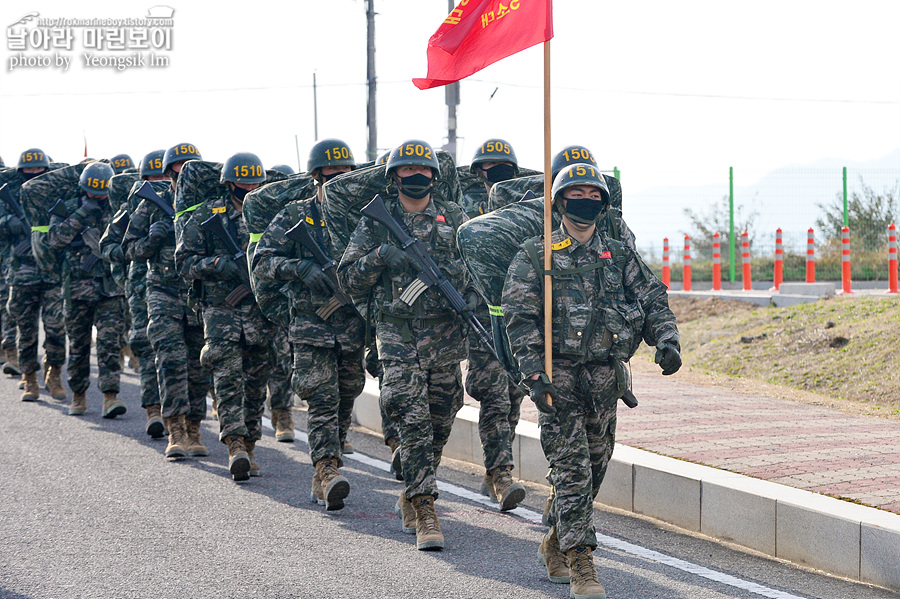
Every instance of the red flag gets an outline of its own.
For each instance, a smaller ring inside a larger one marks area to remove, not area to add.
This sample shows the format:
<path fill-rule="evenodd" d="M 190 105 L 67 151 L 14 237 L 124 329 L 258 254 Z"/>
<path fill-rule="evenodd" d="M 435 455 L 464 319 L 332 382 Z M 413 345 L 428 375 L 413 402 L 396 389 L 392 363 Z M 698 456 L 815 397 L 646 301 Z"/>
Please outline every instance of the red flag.
<path fill-rule="evenodd" d="M 427 51 L 428 67 L 427 77 L 411 80 L 420 90 L 449 84 L 466 77 L 506 57 L 537 44 L 550 40 L 553 36 L 551 0 L 461 0 L 429 40 Z"/>
<path fill-rule="evenodd" d="M 87 145 L 86 136 L 83 131 L 84 147 L 84 157 L 87 158 L 88 156 L 88 152 Z"/>

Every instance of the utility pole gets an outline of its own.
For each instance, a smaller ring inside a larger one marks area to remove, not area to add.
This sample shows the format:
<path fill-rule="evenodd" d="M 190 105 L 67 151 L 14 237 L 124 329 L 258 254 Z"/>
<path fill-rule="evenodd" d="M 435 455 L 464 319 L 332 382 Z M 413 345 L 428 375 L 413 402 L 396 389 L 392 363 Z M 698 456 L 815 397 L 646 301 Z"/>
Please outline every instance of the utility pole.
<path fill-rule="evenodd" d="M 376 110 L 376 86 L 375 63 L 375 19 L 374 0 L 366 0 L 367 36 L 367 87 L 368 91 L 367 110 L 367 129 L 368 133 L 366 154 L 369 161 L 377 160 L 377 133 Z"/>
<path fill-rule="evenodd" d="M 314 111 L 314 141 L 318 141 L 319 138 L 318 133 L 317 100 L 317 91 L 316 78 L 316 74 L 314 71 L 313 76 L 313 89 Z"/>
<path fill-rule="evenodd" d="M 447 142 L 443 149 L 448 152 L 452 156 L 455 163 L 457 162 L 457 123 L 456 108 L 459 103 L 460 93 L 460 84 L 458 81 L 445 86 L 445 100 L 448 110 L 448 129 Z M 455 6 L 454 0 L 448 0 L 448 14 L 454 10 Z"/>

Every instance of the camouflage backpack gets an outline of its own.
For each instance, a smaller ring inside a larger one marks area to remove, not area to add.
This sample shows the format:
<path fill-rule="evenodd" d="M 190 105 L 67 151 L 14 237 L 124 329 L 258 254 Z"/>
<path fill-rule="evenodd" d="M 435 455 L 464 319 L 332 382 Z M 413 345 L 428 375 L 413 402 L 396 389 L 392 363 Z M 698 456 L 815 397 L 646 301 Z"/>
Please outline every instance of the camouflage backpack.
<path fill-rule="evenodd" d="M 110 180 L 109 185 L 109 199 L 110 205 L 114 214 L 125 205 L 132 192 L 135 182 L 140 181 L 140 176 L 137 171 L 127 170 L 122 173 L 114 175 Z"/>

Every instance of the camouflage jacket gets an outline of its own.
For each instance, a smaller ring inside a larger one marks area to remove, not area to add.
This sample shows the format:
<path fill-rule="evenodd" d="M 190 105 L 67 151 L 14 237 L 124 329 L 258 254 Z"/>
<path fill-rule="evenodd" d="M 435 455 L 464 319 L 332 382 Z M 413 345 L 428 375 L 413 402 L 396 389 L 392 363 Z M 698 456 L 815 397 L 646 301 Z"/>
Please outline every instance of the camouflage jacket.
<path fill-rule="evenodd" d="M 570 237 L 562 224 L 552 235 L 553 313 L 553 356 L 579 363 L 609 363 L 611 359 L 627 361 L 637 349 L 642 339 L 652 346 L 678 335 L 674 313 L 669 309 L 666 288 L 649 270 L 636 253 L 623 244 L 596 232 L 586 245 Z M 544 371 L 544 311 L 543 278 L 535 267 L 535 263 L 543 270 L 543 236 L 538 236 L 527 241 L 515 257 L 509 268 L 502 294 L 502 306 L 511 347 L 521 372 L 526 376 Z"/>
<path fill-rule="evenodd" d="M 291 310 L 290 336 L 293 343 L 323 347 L 333 347 L 337 344 L 350 353 L 364 344 L 364 322 L 352 305 L 342 306 L 325 321 L 317 315 L 316 310 L 328 304 L 333 294 L 323 295 L 316 293 L 305 286 L 302 281 L 294 276 L 296 265 L 302 260 L 313 260 L 312 254 L 297 243 L 286 237 L 286 232 L 303 220 L 306 224 L 312 236 L 327 255 L 336 261 L 340 260 L 324 222 L 316 198 L 294 201 L 277 214 L 258 241 L 253 260 L 253 273 L 261 279 L 288 282 Z"/>
<path fill-rule="evenodd" d="M 355 297 L 366 297 L 371 290 L 372 312 L 370 316 L 376 327 L 376 341 L 380 359 L 419 363 L 424 368 L 443 366 L 466 359 L 465 331 L 462 323 L 438 289 L 428 288 L 409 306 L 399 298 L 403 291 L 418 276 L 412 264 L 397 272 L 389 271 L 377 251 L 382 243 L 398 245 L 384 227 L 367 217 L 362 217 L 351 237 L 338 269 L 338 278 L 345 292 Z M 468 286 L 468 276 L 457 248 L 455 228 L 467 219 L 456 204 L 431 201 L 422 213 L 407 213 L 396 197 L 385 200 L 387 207 L 414 237 L 430 245 L 432 258 L 460 293 L 465 294 Z"/>
<path fill-rule="evenodd" d="M 136 263 L 140 260 L 148 264 L 147 286 L 163 290 L 176 297 L 187 297 L 188 285 L 178 273 L 175 264 L 176 237 L 172 218 L 165 214 L 161 208 L 149 200 L 137 198 L 139 202 L 133 212 L 123 241 L 123 247 L 126 257 Z M 166 239 L 159 243 L 152 242 L 148 237 L 151 225 L 158 220 L 172 225 Z M 160 193 L 161 198 L 167 201 L 173 200 L 171 190 Z"/>
<path fill-rule="evenodd" d="M 83 201 L 84 196 L 76 199 L 64 201 L 68 215 L 64 217 L 56 214 L 51 216 L 47 235 L 47 245 L 50 251 L 64 251 L 64 265 L 63 270 L 67 285 L 68 297 L 77 300 L 89 300 L 101 297 L 115 297 L 123 294 L 123 289 L 114 282 L 109 264 L 101 259 L 99 243 L 100 236 L 112 220 L 112 211 L 107 199 L 97 199 L 102 212 L 91 222 L 85 222 L 77 212 Z"/>
<path fill-rule="evenodd" d="M 0 251 L 10 257 L 9 283 L 18 286 L 39 284 L 44 283 L 59 284 L 60 278 L 58 273 L 47 271 L 40 269 L 34 258 L 31 246 L 31 235 L 14 235 L 9 230 L 9 221 L 14 216 L 11 208 L 4 203 L 0 201 Z M 18 193 L 24 180 L 13 186 L 12 181 L 8 181 L 12 194 L 18 200 Z"/>

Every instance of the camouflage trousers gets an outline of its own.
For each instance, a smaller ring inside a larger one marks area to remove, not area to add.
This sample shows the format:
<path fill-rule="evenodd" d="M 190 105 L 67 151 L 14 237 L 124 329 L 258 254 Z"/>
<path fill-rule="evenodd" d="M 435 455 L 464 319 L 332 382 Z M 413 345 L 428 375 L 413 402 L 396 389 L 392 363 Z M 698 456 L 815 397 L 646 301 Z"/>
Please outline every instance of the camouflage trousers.
<path fill-rule="evenodd" d="M 614 370 L 606 365 L 578 365 L 565 361 L 553 361 L 553 381 L 561 396 L 553 402 L 557 412 L 551 415 L 540 413 L 539 418 L 542 448 L 551 468 L 549 478 L 556 492 L 549 516 L 550 525 L 555 526 L 562 551 L 585 545 L 596 548 L 597 543 L 593 520 L 593 501 L 603 480 L 614 449 L 616 421 L 616 400 L 605 401 L 599 412 L 594 413 L 592 396 L 609 392 L 616 386 Z"/>
<path fill-rule="evenodd" d="M 272 367 L 271 345 L 267 344 L 251 345 L 242 340 L 237 341 L 221 338 L 207 338 L 200 355 L 201 364 L 211 370 L 216 395 L 221 440 L 230 435 L 242 436 L 251 441 L 256 441 L 262 438 L 262 419 L 265 404 L 267 380 Z"/>
<path fill-rule="evenodd" d="M 77 300 L 69 299 L 66 304 L 66 330 L 69 340 L 69 359 L 67 367 L 68 383 L 74 394 L 86 391 L 89 386 L 90 368 L 90 354 L 92 342 L 92 330 L 96 325 L 97 331 L 96 350 L 99 373 L 98 380 L 98 387 L 101 392 L 119 393 L 122 357 L 121 344 L 124 328 L 124 299 L 121 295 L 113 297 L 101 297 L 91 300 Z"/>
<path fill-rule="evenodd" d="M 269 376 L 267 387 L 268 400 L 271 409 L 279 409 L 290 408 L 293 404 L 293 392 L 291 387 L 292 367 L 292 351 L 287 331 L 283 326 L 273 326 L 274 332 L 272 346 L 274 366 Z"/>
<path fill-rule="evenodd" d="M 377 355 L 377 350 L 373 341 L 371 345 L 364 350 L 365 358 L 365 369 L 368 374 L 379 380 L 379 388 L 383 377 L 383 369 Z M 385 411 L 383 405 L 379 402 L 382 431 L 384 441 L 387 446 L 387 441 L 393 438 L 399 440 L 399 432 L 396 425 L 390 418 Z"/>
<path fill-rule="evenodd" d="M 43 322 L 44 332 L 43 348 L 47 363 L 60 368 L 66 361 L 66 329 L 64 313 L 63 290 L 60 284 L 41 283 L 36 285 L 11 286 L 9 300 L 7 307 L 17 326 L 17 337 L 16 342 L 19 366 L 24 373 L 37 372 L 40 368 L 37 349 L 39 337 L 38 333 L 39 319 Z"/>
<path fill-rule="evenodd" d="M 147 335 L 147 328 L 149 319 L 145 290 L 133 293 L 127 297 L 127 306 L 131 315 L 129 332 L 127 341 L 132 351 L 139 360 L 140 392 L 141 405 L 144 409 L 149 406 L 160 404 L 160 399 L 156 366 L 155 361 L 155 353 Z"/>
<path fill-rule="evenodd" d="M 0 306 L 0 348 L 5 350 L 16 348 L 16 322 L 9 312 L 7 306 L 10 295 L 10 286 L 8 282 L 10 263 L 10 258 L 4 255 L 0 259 L 0 299 L 2 299 L 2 306 Z"/>
<path fill-rule="evenodd" d="M 467 374 L 465 384 L 466 392 L 480 404 L 479 423 L 479 433 L 484 455 L 484 464 L 487 471 L 503 466 L 514 466 L 512 447 L 516 427 L 524 394 L 507 376 L 500 363 L 492 354 L 474 349 L 479 340 L 470 340 Z"/>
<path fill-rule="evenodd" d="M 202 420 L 206 413 L 206 395 L 210 385 L 210 373 L 200 364 L 200 354 L 204 344 L 204 334 L 202 326 L 194 315 L 185 311 L 186 307 L 181 310 L 171 308 L 185 302 L 152 287 L 148 292 L 149 321 L 147 327 L 147 336 L 154 352 L 158 393 L 164 419 L 183 414 L 190 420 Z"/>
<path fill-rule="evenodd" d="M 456 414 L 463 406 L 463 391 L 460 365 L 456 363 L 439 368 L 424 369 L 417 364 L 382 360 L 384 372 L 380 392 L 380 401 L 384 410 L 398 427 L 401 443 L 401 463 L 405 486 L 405 494 L 408 499 L 421 495 L 439 496 L 434 472 L 440 463 L 443 448 L 448 440 Z"/>
<path fill-rule="evenodd" d="M 342 465 L 342 445 L 346 439 L 355 400 L 363 390 L 365 379 L 361 348 L 346 352 L 339 346 L 328 348 L 297 344 L 294 353 L 294 371 L 292 382 L 295 392 L 309 403 L 307 426 L 311 460 L 313 464 L 326 457 L 336 457 Z"/>

